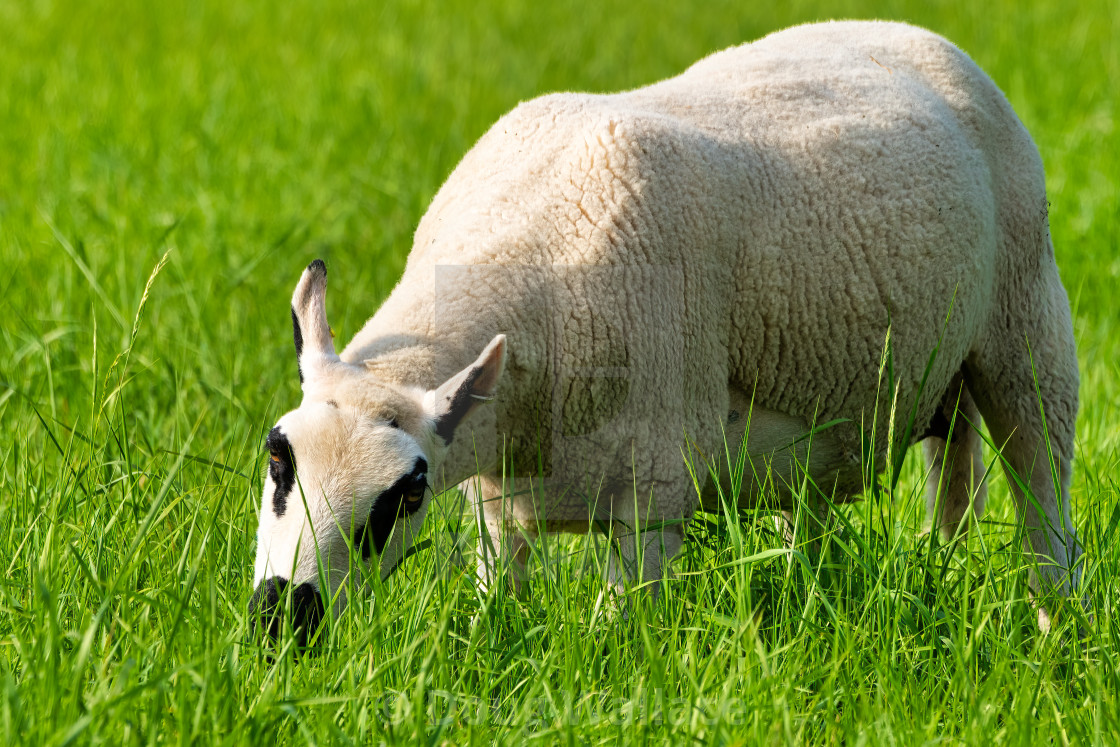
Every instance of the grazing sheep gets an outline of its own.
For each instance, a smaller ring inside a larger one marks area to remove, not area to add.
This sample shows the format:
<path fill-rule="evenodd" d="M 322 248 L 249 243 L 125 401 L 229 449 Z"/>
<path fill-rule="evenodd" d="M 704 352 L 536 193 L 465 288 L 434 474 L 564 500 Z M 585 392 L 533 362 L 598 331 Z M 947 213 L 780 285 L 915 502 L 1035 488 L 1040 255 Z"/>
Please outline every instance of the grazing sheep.
<path fill-rule="evenodd" d="M 307 267 L 293 295 L 292 318 L 304 398 L 299 408 L 283 416 L 267 437 L 271 456 L 260 521 L 252 606 L 258 615 L 273 610 L 289 582 L 298 624 L 311 631 L 323 613 L 319 583 L 339 610 L 353 547 L 387 576 L 419 530 L 433 493 L 462 483 L 493 542 L 481 541 L 483 577 L 505 562 L 519 586 L 529 543 L 538 533 L 610 528 L 619 552 L 610 571 L 615 582 L 659 579 L 693 511 L 719 509 L 714 479 L 698 497 L 681 453 L 685 448 L 715 463 L 734 460 L 747 425 L 748 467 L 769 480 L 745 480 L 740 505 L 756 505 L 772 487 L 785 507 L 805 475 L 832 501 L 844 501 L 865 488 L 864 464 L 923 440 L 930 470 L 927 489 L 931 515 L 944 535 L 954 535 L 983 509 L 980 416 L 1002 451 L 1029 551 L 1038 561 L 1031 588 L 1068 595 L 1076 586 L 1079 550 L 1071 524 L 1068 492 L 1078 401 L 1078 372 L 1068 301 L 1054 262 L 1041 161 L 1028 134 L 992 81 L 959 48 L 929 32 L 898 23 L 844 22 L 796 27 L 705 58 L 677 77 L 620 95 L 554 94 L 521 104 L 491 127 L 453 172 L 420 223 L 406 269 L 396 289 L 339 357 L 325 315 L 326 268 L 320 260 Z"/>

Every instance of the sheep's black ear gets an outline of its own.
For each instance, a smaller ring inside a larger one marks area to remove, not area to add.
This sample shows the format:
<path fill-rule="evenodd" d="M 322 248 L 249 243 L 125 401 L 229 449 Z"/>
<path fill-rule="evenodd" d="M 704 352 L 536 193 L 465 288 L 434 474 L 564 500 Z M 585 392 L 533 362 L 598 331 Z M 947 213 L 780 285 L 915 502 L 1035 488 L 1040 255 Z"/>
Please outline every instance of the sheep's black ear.
<path fill-rule="evenodd" d="M 325 263 L 320 259 L 316 259 L 305 269 L 294 291 L 291 308 L 294 340 L 301 383 L 308 379 L 314 379 L 316 374 L 322 367 L 339 360 L 335 351 L 331 332 L 325 312 L 325 301 L 327 273 Z"/>
<path fill-rule="evenodd" d="M 297 367 L 299 371 L 299 377 L 302 385 L 304 378 L 302 368 L 300 364 L 300 358 L 302 354 L 303 346 L 303 339 L 299 319 L 293 306 L 291 312 L 294 341 L 296 351 L 297 363 Z"/>
<path fill-rule="evenodd" d="M 487 346 L 473 363 L 451 378 L 432 392 L 434 396 L 431 414 L 435 422 L 435 431 L 446 443 L 450 443 L 457 427 L 478 405 L 493 398 L 505 364 L 506 346 L 505 335 L 498 334 Z"/>

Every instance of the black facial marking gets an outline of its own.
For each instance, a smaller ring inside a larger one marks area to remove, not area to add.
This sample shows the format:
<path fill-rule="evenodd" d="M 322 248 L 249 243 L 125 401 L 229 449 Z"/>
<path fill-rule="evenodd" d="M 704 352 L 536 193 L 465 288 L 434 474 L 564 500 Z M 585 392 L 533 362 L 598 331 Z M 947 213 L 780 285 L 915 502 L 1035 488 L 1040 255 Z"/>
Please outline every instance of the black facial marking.
<path fill-rule="evenodd" d="M 451 443 L 455 429 L 470 410 L 472 405 L 472 394 L 475 382 L 483 373 L 482 366 L 476 366 L 469 373 L 459 388 L 447 398 L 446 411 L 436 422 L 435 431 L 447 445 Z"/>
<path fill-rule="evenodd" d="M 293 328 L 293 334 L 297 357 L 297 367 L 299 371 L 300 382 L 303 383 L 304 379 L 302 372 L 302 368 L 299 362 L 302 354 L 303 344 L 303 338 L 299 321 L 294 307 L 291 307 L 291 313 Z"/>
<path fill-rule="evenodd" d="M 273 497 L 273 509 L 277 517 L 281 517 L 285 514 L 287 498 L 295 484 L 295 476 L 296 464 L 290 443 L 278 426 L 271 430 L 266 440 L 266 444 L 269 452 L 269 474 L 275 486 Z"/>
<path fill-rule="evenodd" d="M 429 466 L 424 458 L 417 458 L 411 471 L 398 479 L 394 484 L 375 499 L 366 524 L 355 533 L 353 542 L 356 548 L 360 548 L 363 560 L 368 561 L 374 551 L 379 555 L 383 550 L 396 520 L 415 513 L 424 502 L 416 497 L 422 497 L 428 486 L 426 475 Z"/>

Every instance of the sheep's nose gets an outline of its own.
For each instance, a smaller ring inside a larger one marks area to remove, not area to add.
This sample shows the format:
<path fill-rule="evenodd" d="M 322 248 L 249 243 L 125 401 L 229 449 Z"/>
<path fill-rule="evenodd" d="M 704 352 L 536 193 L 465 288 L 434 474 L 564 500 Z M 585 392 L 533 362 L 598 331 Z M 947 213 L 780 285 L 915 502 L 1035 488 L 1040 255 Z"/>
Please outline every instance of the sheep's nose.
<path fill-rule="evenodd" d="M 279 640 L 285 614 L 290 610 L 292 627 L 299 647 L 305 648 L 308 641 L 318 628 L 324 616 L 324 608 L 318 591 L 312 584 L 305 582 L 295 587 L 290 593 L 290 608 L 285 590 L 290 582 L 282 577 L 273 577 L 262 582 L 254 592 L 248 605 L 255 632 L 265 632 L 272 643 Z"/>

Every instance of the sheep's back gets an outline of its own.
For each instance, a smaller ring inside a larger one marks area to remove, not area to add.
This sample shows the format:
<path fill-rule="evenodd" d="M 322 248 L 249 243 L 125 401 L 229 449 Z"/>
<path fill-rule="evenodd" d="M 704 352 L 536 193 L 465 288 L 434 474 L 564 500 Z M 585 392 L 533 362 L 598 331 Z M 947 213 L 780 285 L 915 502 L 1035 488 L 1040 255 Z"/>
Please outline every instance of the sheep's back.
<path fill-rule="evenodd" d="M 905 398 L 913 398 L 934 348 L 940 346 L 917 415 L 931 410 L 990 314 L 1000 273 L 1013 272 L 1020 259 L 1008 257 L 1007 226 L 1030 224 L 1044 195 L 1036 150 L 999 91 L 965 55 L 937 35 L 897 23 L 837 23 L 800 27 L 707 57 L 678 77 L 635 91 L 612 95 L 554 94 L 522 104 L 499 121 L 468 154 L 437 195 L 419 228 L 400 296 L 387 303 L 389 325 L 408 324 L 418 304 L 440 305 L 443 318 L 457 321 L 447 333 L 479 349 L 499 325 L 527 332 L 511 342 L 514 357 L 546 367 L 556 351 L 526 349 L 549 339 L 548 305 L 540 302 L 550 273 L 526 273 L 517 283 L 497 282 L 455 296 L 425 297 L 429 277 L 436 266 L 566 267 L 632 265 L 672 268 L 680 274 L 682 312 L 675 321 L 691 377 L 719 373 L 772 410 L 821 418 L 857 417 L 873 405 L 889 325 L 893 371 Z M 597 305 L 621 303 L 613 296 L 587 299 L 580 313 L 594 317 Z M 627 318 L 628 333 L 641 334 L 651 319 Z M 711 405 L 712 394 L 684 403 L 694 411 Z M 643 293 L 642 287 L 625 287 L 620 295 Z"/>

